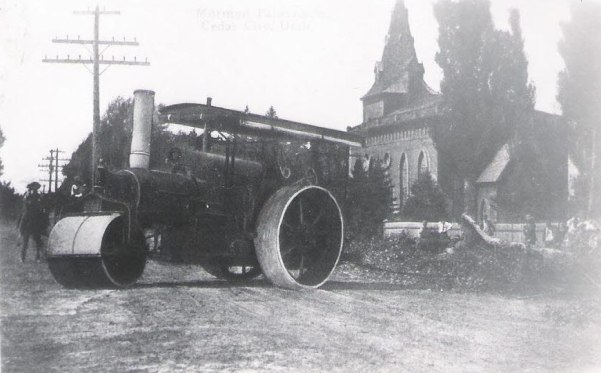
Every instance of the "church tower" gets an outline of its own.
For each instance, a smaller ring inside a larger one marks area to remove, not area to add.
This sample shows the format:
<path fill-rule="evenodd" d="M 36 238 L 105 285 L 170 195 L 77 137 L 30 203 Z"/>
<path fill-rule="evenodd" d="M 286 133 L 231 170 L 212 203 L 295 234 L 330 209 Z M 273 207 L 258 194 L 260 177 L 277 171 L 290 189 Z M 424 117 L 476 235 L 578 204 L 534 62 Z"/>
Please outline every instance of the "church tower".
<path fill-rule="evenodd" d="M 362 97 L 363 105 L 363 121 L 366 122 L 370 120 L 383 117 L 399 109 L 411 105 L 430 92 L 423 80 L 424 69 L 422 64 L 417 61 L 414 45 L 414 40 L 409 28 L 408 13 L 403 0 L 397 0 L 392 14 L 391 21 L 381 61 L 377 62 L 374 70 L 375 80 L 370 90 Z"/>

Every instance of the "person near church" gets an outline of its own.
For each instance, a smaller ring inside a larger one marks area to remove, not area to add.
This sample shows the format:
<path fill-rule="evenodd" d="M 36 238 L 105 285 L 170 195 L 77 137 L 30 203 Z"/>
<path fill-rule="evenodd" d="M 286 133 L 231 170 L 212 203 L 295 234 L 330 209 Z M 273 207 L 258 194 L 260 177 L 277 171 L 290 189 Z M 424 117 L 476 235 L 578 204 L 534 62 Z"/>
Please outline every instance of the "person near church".
<path fill-rule="evenodd" d="M 483 220 L 483 232 L 490 236 L 494 236 L 496 230 L 493 222 L 490 220 L 489 219 L 487 215 L 484 215 Z"/>
<path fill-rule="evenodd" d="M 556 236 L 555 231 L 550 222 L 548 220 L 545 225 L 545 228 L 543 234 L 543 241 L 545 245 L 545 247 L 554 247 L 556 243 Z"/>
<path fill-rule="evenodd" d="M 453 227 L 453 224 L 449 222 L 443 220 L 438 223 L 438 230 L 439 236 L 443 239 L 449 239 L 449 235 L 448 234 L 449 230 Z"/>

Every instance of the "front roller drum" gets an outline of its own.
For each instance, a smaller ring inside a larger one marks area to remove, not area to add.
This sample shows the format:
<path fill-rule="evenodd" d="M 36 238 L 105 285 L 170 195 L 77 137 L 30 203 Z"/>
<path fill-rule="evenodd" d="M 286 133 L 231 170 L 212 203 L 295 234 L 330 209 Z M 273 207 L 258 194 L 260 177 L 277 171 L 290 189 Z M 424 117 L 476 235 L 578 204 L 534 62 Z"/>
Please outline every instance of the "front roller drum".
<path fill-rule="evenodd" d="M 327 189 L 313 185 L 297 186 L 283 187 L 269 199 L 259 214 L 255 243 L 257 258 L 266 277 L 277 286 L 290 289 L 316 288 L 325 283 L 336 267 L 342 250 L 343 240 L 343 220 L 341 210 L 335 198 Z"/>
<path fill-rule="evenodd" d="M 54 227 L 49 237 L 48 262 L 49 268 L 56 281 L 67 288 L 122 288 L 132 285 L 142 275 L 145 265 L 147 252 L 144 238 L 141 232 L 136 232 L 128 242 L 126 225 L 122 216 L 117 214 L 94 216 L 77 216 L 64 218 Z"/>

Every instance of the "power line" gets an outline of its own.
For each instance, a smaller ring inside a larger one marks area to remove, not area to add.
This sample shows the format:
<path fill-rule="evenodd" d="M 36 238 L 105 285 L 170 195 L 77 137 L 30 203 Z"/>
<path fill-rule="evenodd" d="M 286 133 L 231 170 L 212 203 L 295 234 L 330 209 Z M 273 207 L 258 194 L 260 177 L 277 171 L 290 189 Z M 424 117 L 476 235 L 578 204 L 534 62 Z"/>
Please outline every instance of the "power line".
<path fill-rule="evenodd" d="M 82 59 L 80 55 L 77 59 L 72 59 L 68 54 L 66 59 L 57 57 L 53 59 L 45 57 L 42 61 L 46 63 L 77 64 L 89 65 L 93 65 L 93 120 L 91 170 L 92 186 L 95 186 L 95 170 L 98 157 L 97 135 L 100 125 L 99 92 L 99 78 L 102 73 L 112 65 L 150 66 L 150 64 L 147 59 L 139 62 L 135 56 L 133 60 L 126 60 L 124 56 L 121 60 L 112 58 L 111 60 L 107 60 L 102 57 L 102 53 L 110 46 L 138 46 L 139 44 L 136 39 L 130 40 L 123 39 L 122 41 L 116 40 L 99 40 L 99 23 L 101 15 L 120 15 L 120 11 L 112 11 L 100 10 L 98 6 L 93 10 L 79 11 L 74 11 L 75 15 L 94 15 L 94 35 L 93 39 L 71 39 L 67 36 L 66 38 L 56 38 L 52 39 L 52 43 L 91 45 L 93 46 L 92 57 Z M 100 65 L 107 65 L 104 71 L 100 72 Z M 98 50 L 101 45 L 106 47 L 102 52 Z"/>
<path fill-rule="evenodd" d="M 58 191 L 59 174 L 59 170 L 63 168 L 65 164 L 61 164 L 58 162 L 67 162 L 71 160 L 67 158 L 59 158 L 60 153 L 64 153 L 65 152 L 57 148 L 49 150 L 50 156 L 42 159 L 42 161 L 47 161 L 47 164 L 39 164 L 38 167 L 49 174 L 47 179 L 41 179 L 40 181 L 48 183 L 48 193 L 52 193 L 52 185 L 54 181 L 54 192 Z"/>

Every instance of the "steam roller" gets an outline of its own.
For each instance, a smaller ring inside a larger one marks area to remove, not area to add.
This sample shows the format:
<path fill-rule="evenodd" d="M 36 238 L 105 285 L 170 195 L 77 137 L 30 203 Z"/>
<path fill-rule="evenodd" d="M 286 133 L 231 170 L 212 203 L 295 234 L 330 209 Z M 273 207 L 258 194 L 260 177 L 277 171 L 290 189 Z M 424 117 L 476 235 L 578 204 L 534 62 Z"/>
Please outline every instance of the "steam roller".
<path fill-rule="evenodd" d="M 134 115 L 129 168 L 118 170 L 97 167 L 94 186 L 89 192 L 69 205 L 50 233 L 47 254 L 49 268 L 56 281 L 67 288 L 125 288 L 135 284 L 142 274 L 148 259 L 172 263 L 195 264 L 218 279 L 235 282 L 248 281 L 261 275 L 276 286 L 291 289 L 312 289 L 323 285 L 334 271 L 342 252 L 344 232 L 343 214 L 336 197 L 345 194 L 349 146 L 361 146 L 361 139 L 344 132 L 212 106 L 209 99 L 206 104 L 181 104 L 164 107 L 157 113 L 154 108 L 154 91 L 139 90 L 134 92 Z M 150 161 L 152 121 L 164 124 L 174 123 L 199 129 L 202 133 L 197 144 L 179 143 Z"/>

